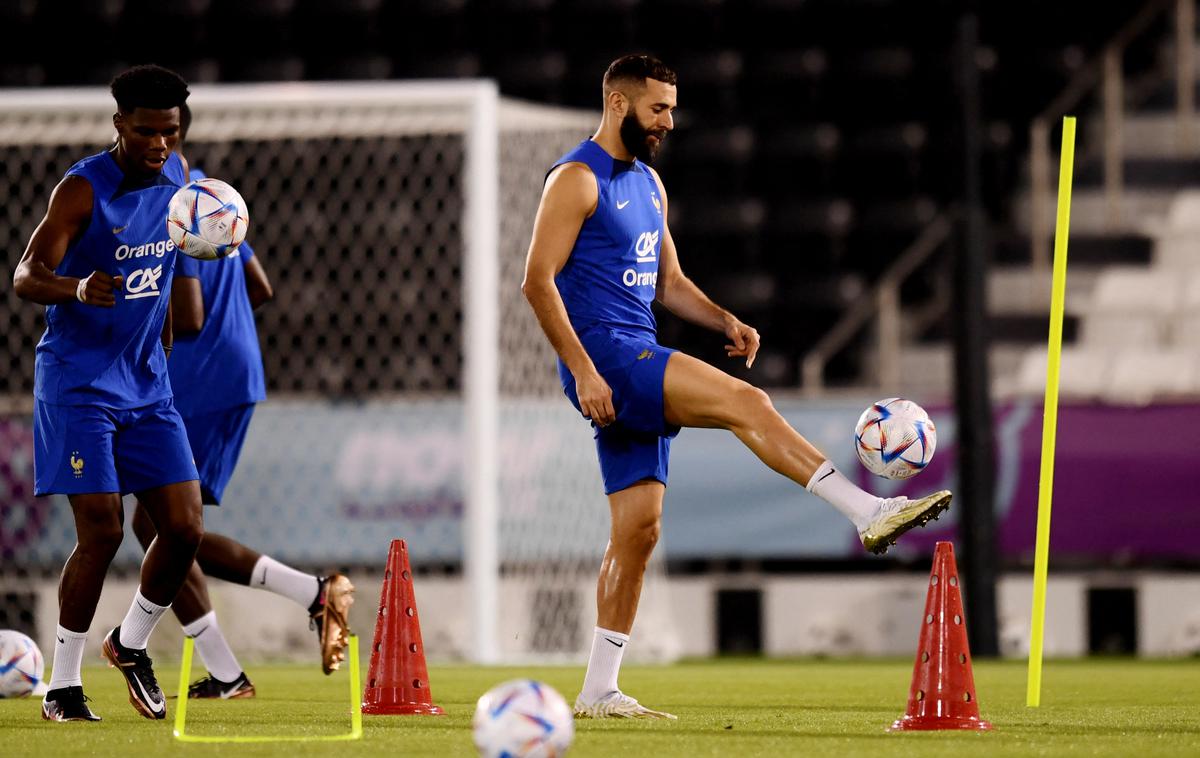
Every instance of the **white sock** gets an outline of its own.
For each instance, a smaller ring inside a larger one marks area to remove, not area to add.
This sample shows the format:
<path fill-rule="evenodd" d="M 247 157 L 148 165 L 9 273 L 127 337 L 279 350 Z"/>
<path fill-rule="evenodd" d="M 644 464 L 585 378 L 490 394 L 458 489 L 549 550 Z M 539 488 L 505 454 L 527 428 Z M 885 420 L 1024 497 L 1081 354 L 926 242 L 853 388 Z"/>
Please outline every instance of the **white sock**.
<path fill-rule="evenodd" d="M 609 693 L 618 690 L 618 675 L 623 655 L 630 639 L 629 635 L 604 629 L 596 626 L 587 669 L 581 695 L 584 701 L 592 704 Z"/>
<path fill-rule="evenodd" d="M 806 486 L 807 490 L 828 502 L 853 522 L 856 528 L 861 531 L 867 527 L 879 508 L 879 498 L 859 488 L 837 470 L 830 461 L 826 460 L 819 466 Z"/>
<path fill-rule="evenodd" d="M 52 676 L 47 688 L 51 690 L 72 686 L 82 686 L 81 671 L 81 665 L 87 632 L 73 632 L 58 624 L 52 667 Z"/>
<path fill-rule="evenodd" d="M 183 626 L 183 633 L 194 640 L 195 647 L 210 675 L 221 682 L 232 683 L 243 671 L 222 633 L 214 609 L 198 619 Z"/>
<path fill-rule="evenodd" d="M 146 599 L 138 588 L 130 608 L 120 626 L 119 636 L 118 640 L 123 647 L 136 650 L 144 650 L 147 646 L 148 641 L 158 622 L 170 606 L 160 606 Z"/>
<path fill-rule="evenodd" d="M 307 610 L 316 599 L 319 583 L 317 577 L 298 571 L 263 554 L 256 563 L 251 575 L 250 586 L 257 589 L 263 589 L 288 598 Z"/>

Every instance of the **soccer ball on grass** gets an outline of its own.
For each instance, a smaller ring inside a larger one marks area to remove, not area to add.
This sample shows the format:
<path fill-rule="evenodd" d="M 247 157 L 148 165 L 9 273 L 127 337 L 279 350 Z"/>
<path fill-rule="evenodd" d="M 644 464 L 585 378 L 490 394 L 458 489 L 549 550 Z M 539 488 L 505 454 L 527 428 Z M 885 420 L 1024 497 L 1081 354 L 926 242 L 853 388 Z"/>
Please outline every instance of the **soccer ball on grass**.
<path fill-rule="evenodd" d="M 528 679 L 506 681 L 494 687 L 479 699 L 473 719 L 474 741 L 480 755 L 486 758 L 553 758 L 564 755 L 574 736 L 573 714 L 569 706 L 559 693 L 546 684 Z"/>
<path fill-rule="evenodd" d="M 21 697 L 44 692 L 43 680 L 44 670 L 44 663 L 41 651 L 33 640 L 18 631 L 0 629 L 0 698 L 10 698 Z"/>

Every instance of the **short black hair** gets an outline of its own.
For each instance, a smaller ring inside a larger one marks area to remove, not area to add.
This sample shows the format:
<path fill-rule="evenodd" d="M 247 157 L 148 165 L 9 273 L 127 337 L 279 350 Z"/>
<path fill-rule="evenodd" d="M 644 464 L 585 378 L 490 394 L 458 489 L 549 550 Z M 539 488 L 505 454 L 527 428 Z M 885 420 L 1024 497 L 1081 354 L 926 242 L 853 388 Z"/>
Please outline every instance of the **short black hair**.
<path fill-rule="evenodd" d="M 131 113 L 138 107 L 160 110 L 164 110 L 182 106 L 190 94 L 186 83 L 182 77 L 173 71 L 156 65 L 151 64 L 136 66 L 125 71 L 114 78 L 111 83 L 111 91 L 120 111 L 124 113 Z"/>
<path fill-rule="evenodd" d="M 676 85 L 677 77 L 675 72 L 660 60 L 652 56 L 643 54 L 633 54 L 623 56 L 613 61 L 606 70 L 603 80 L 604 92 L 619 88 L 619 83 L 627 82 L 642 85 L 646 79 L 653 79 L 671 85 Z"/>

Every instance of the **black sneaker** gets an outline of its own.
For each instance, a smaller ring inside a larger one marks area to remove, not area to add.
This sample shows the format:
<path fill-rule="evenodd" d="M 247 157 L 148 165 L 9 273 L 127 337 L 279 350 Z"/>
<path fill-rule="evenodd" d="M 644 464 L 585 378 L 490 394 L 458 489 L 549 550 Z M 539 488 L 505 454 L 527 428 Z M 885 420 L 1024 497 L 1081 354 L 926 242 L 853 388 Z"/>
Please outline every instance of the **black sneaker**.
<path fill-rule="evenodd" d="M 85 703 L 91 699 L 84 694 L 81 686 L 71 686 L 47 691 L 44 697 L 42 705 L 42 718 L 46 720 L 63 722 L 68 721 L 101 721 L 101 717 L 95 715 Z"/>
<path fill-rule="evenodd" d="M 327 675 L 338 669 L 341 662 L 345 660 L 345 650 L 350 632 L 347 619 L 347 613 L 354 600 L 354 586 L 347 577 L 336 573 L 319 579 L 318 594 L 309 609 L 310 621 L 310 628 L 317 632 L 322 662 L 322 670 Z"/>
<path fill-rule="evenodd" d="M 144 650 L 135 650 L 126 648 L 119 643 L 119 625 L 107 634 L 102 645 L 102 654 L 112 667 L 116 667 L 124 675 L 130 695 L 130 702 L 139 713 L 150 719 L 164 719 L 166 715 L 166 703 L 152 668 L 152 661 Z"/>
<path fill-rule="evenodd" d="M 188 689 L 188 699 L 234 699 L 253 698 L 256 694 L 255 688 L 243 671 L 233 682 L 223 682 L 210 675 L 191 684 Z"/>

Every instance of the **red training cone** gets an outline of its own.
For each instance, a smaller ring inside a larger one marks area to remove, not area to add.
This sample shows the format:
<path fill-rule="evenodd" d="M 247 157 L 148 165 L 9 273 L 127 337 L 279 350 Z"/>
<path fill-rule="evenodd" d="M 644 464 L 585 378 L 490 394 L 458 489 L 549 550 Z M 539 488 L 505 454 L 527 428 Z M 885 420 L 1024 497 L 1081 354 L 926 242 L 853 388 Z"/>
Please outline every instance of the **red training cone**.
<path fill-rule="evenodd" d="M 937 542 L 911 687 L 905 716 L 891 725 L 890 731 L 959 729 L 990 730 L 991 724 L 980 719 L 972 670 L 961 595 L 952 544 L 948 542 Z"/>
<path fill-rule="evenodd" d="M 444 710 L 432 702 L 406 544 L 403 540 L 393 540 L 390 547 L 372 648 L 366 689 L 363 696 L 362 713 L 374 715 L 404 714 L 443 715 Z"/>

